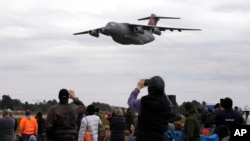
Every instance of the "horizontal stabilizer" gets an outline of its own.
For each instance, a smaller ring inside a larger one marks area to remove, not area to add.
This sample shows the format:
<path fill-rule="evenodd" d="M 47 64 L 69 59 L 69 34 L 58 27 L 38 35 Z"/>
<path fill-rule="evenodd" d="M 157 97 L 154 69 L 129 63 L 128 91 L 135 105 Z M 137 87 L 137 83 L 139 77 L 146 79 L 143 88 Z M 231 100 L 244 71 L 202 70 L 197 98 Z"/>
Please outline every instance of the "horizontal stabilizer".
<path fill-rule="evenodd" d="M 164 17 L 156 16 L 153 18 L 164 19 L 181 19 L 178 17 Z M 139 20 L 147 20 L 151 18 L 152 17 L 147 17 L 138 19 Z"/>

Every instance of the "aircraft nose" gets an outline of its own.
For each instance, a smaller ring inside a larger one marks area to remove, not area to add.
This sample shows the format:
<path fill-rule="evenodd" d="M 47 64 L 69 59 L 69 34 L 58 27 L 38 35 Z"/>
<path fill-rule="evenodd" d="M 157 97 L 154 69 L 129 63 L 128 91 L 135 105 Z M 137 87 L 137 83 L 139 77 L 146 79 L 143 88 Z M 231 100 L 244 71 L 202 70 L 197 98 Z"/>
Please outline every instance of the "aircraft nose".
<path fill-rule="evenodd" d="M 109 24 L 108 23 L 105 27 L 106 30 L 110 30 L 111 29 L 111 25 Z"/>

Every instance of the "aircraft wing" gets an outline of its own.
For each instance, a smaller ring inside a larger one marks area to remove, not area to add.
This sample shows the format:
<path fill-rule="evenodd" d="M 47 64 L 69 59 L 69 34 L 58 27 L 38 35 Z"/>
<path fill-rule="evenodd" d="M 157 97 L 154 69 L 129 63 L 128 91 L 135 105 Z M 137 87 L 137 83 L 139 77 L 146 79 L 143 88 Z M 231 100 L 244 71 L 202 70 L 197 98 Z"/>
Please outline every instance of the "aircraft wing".
<path fill-rule="evenodd" d="M 158 28 L 162 31 L 168 30 L 172 31 L 177 30 L 175 31 L 189 30 L 194 30 L 201 31 L 201 29 L 197 29 L 187 28 L 183 28 L 169 27 L 161 27 L 155 26 Z"/>
<path fill-rule="evenodd" d="M 139 27 L 145 30 L 159 29 L 157 30 L 162 31 L 166 31 L 164 30 L 174 31 L 175 30 L 181 32 L 183 30 L 194 30 L 201 31 L 201 29 L 197 29 L 187 28 L 183 28 L 169 27 L 163 27 L 151 25 L 143 25 L 131 24 L 127 24 L 132 28 L 134 28 Z"/>
<path fill-rule="evenodd" d="M 85 34 L 86 34 L 90 33 L 88 32 L 90 31 L 92 30 L 89 30 L 89 31 L 85 31 L 72 34 L 74 35 Z"/>
<path fill-rule="evenodd" d="M 104 27 L 100 27 L 102 28 L 98 28 L 94 29 L 81 32 L 74 33 L 73 35 L 85 34 L 89 34 L 95 37 L 99 37 L 99 33 L 105 34 L 104 31 Z"/>

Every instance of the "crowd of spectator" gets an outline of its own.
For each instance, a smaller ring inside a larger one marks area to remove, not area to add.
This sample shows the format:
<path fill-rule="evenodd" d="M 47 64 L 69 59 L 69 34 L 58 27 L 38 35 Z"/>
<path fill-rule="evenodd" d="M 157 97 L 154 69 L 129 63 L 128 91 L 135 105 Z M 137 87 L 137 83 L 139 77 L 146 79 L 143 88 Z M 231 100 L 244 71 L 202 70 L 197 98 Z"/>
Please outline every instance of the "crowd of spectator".
<path fill-rule="evenodd" d="M 185 113 L 175 114 L 172 101 L 168 97 L 165 92 L 165 87 L 164 80 L 159 76 L 155 76 L 149 79 L 140 79 L 135 87 L 130 94 L 127 101 L 128 107 L 125 111 L 120 108 L 116 108 L 113 112 L 104 115 L 97 108 L 92 105 L 85 106 L 83 102 L 79 100 L 73 90 L 64 89 L 60 89 L 58 94 L 59 102 L 51 107 L 44 116 L 42 112 L 38 111 L 34 117 L 31 115 L 31 111 L 25 109 L 25 115 L 19 120 L 13 117 L 11 109 L 3 109 L 3 116 L 0 120 L 0 140 L 3 141 L 86 141 L 91 141 L 168 141 L 172 140 L 179 141 L 202 141 L 202 136 L 216 135 L 220 141 L 229 141 L 230 137 L 230 128 L 236 125 L 250 125 L 250 118 L 249 114 L 250 108 L 246 107 L 241 111 L 236 107 L 233 108 L 233 100 L 228 97 L 221 99 L 214 107 L 214 109 L 196 107 L 190 102 L 184 103 Z M 141 90 L 146 87 L 149 93 L 141 98 L 138 97 Z"/>

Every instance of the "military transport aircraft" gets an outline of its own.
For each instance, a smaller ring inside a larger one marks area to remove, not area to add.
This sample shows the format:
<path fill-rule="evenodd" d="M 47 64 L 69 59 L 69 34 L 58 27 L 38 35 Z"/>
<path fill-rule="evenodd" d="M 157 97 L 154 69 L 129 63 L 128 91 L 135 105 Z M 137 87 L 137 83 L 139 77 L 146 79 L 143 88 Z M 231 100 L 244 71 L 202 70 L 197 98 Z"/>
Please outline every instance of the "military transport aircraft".
<path fill-rule="evenodd" d="M 150 15 L 152 16 L 139 19 L 137 20 L 145 20 L 149 19 L 148 25 L 144 25 L 125 23 L 110 22 L 104 27 L 102 27 L 82 32 L 74 33 L 73 35 L 85 34 L 89 34 L 95 37 L 99 37 L 99 33 L 109 36 L 111 36 L 114 41 L 118 43 L 126 45 L 133 44 L 138 45 L 142 45 L 153 41 L 155 38 L 153 34 L 160 35 L 161 35 L 161 31 L 169 30 L 172 31 L 176 30 L 180 32 L 183 30 L 196 30 L 198 31 L 202 29 L 179 28 L 173 27 L 164 27 L 156 26 L 157 23 L 159 19 L 181 19 L 177 17 L 161 17 L 154 15 L 156 14 L 152 14 Z"/>

